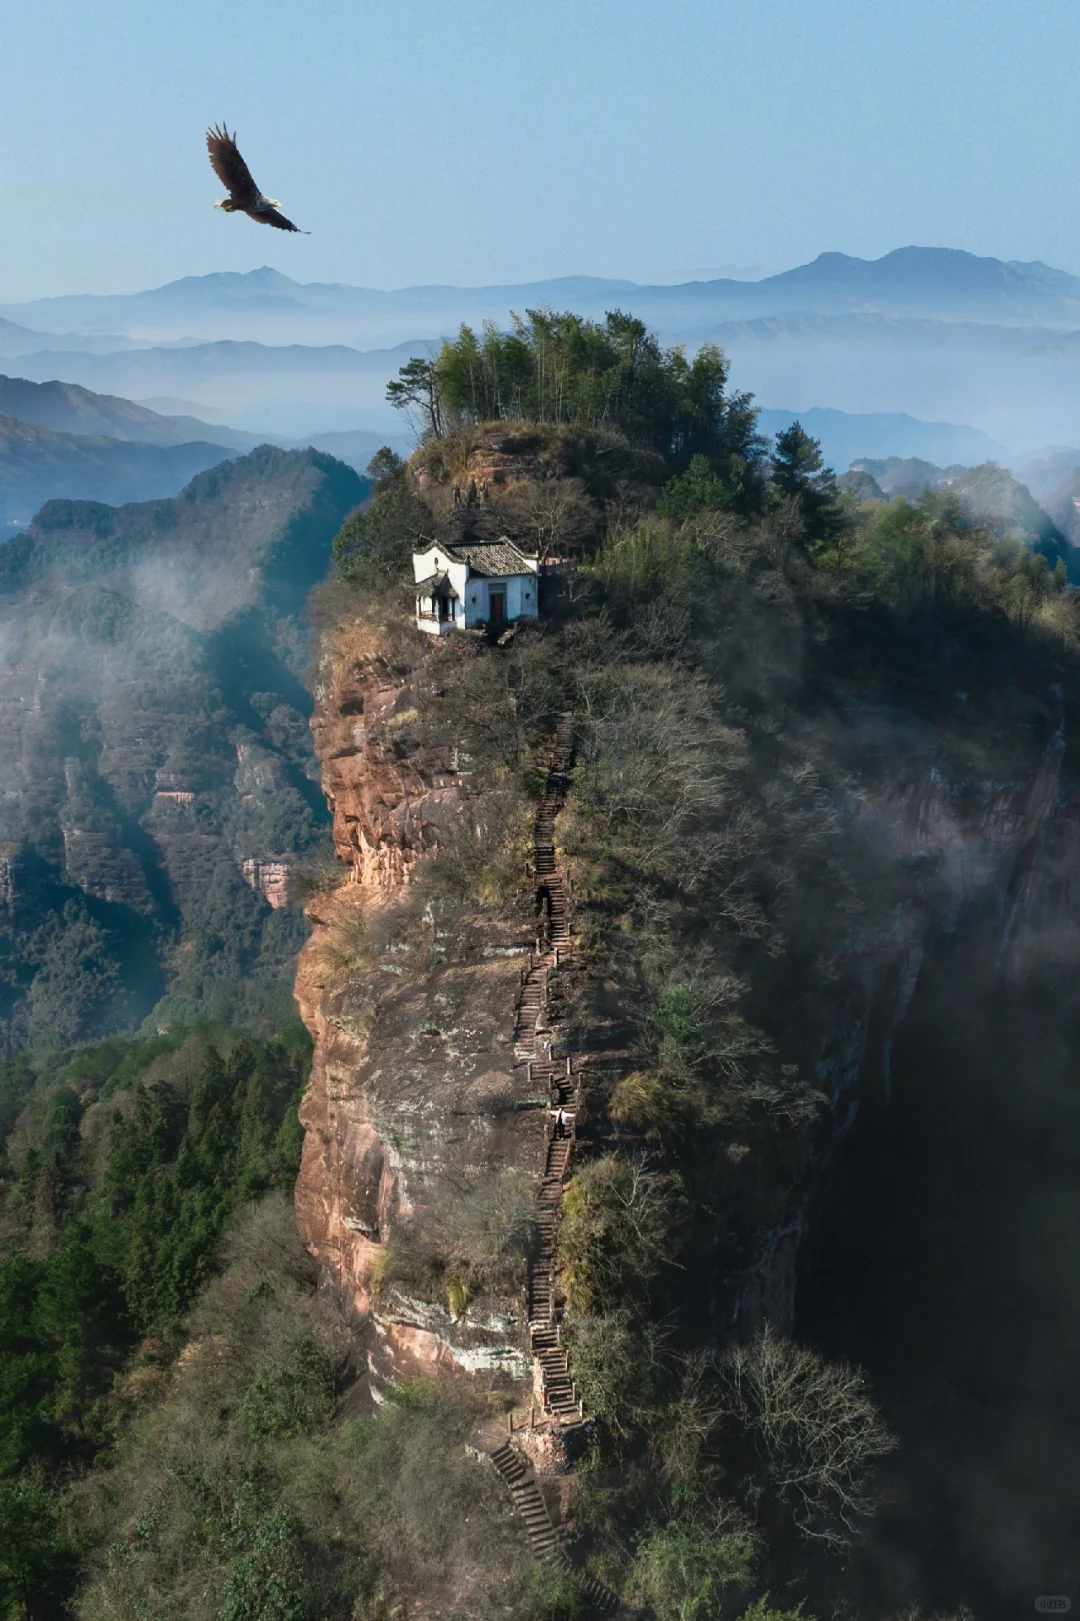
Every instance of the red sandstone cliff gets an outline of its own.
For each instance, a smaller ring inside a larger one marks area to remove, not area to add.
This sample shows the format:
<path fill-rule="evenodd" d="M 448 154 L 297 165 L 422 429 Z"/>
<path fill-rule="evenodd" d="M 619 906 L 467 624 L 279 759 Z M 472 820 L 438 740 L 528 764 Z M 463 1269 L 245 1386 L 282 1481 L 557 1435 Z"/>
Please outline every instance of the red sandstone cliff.
<path fill-rule="evenodd" d="M 533 937 L 528 914 L 471 919 L 464 911 L 453 917 L 453 941 L 433 915 L 426 961 L 404 973 L 391 948 L 381 957 L 354 948 L 372 914 L 386 916 L 407 888 L 418 858 L 437 844 L 440 824 L 454 814 L 469 792 L 445 750 L 425 742 L 418 716 L 427 677 L 426 648 L 394 662 L 372 634 L 354 626 L 342 628 L 323 669 L 313 726 L 344 881 L 307 907 L 314 932 L 300 959 L 296 991 L 300 1012 L 315 1041 L 314 1072 L 300 1111 L 306 1134 L 296 1197 L 301 1236 L 357 1313 L 369 1315 L 376 1334 L 372 1370 L 376 1382 L 442 1366 L 522 1372 L 520 1301 L 500 1301 L 455 1322 L 446 1303 L 408 1299 L 398 1291 L 375 1292 L 380 1257 L 397 1220 L 423 1207 L 442 1178 L 472 1178 L 514 1166 L 533 1173 L 541 1149 L 537 1112 L 526 1107 L 527 1075 L 513 1063 L 513 1026 L 520 967 Z"/>
<path fill-rule="evenodd" d="M 358 1311 L 370 1313 L 378 1341 L 373 1368 L 377 1381 L 439 1366 L 520 1371 L 520 1302 L 509 1300 L 455 1323 L 446 1305 L 373 1290 L 387 1241 L 400 1217 L 422 1208 L 441 1178 L 482 1175 L 510 1166 L 536 1174 L 541 1134 L 521 1066 L 513 1064 L 513 1014 L 520 968 L 532 931 L 528 914 L 456 918 L 452 944 L 433 916 L 427 966 L 406 976 L 391 956 L 350 966 L 348 940 L 358 913 L 389 909 L 406 889 L 419 857 L 438 843 L 439 829 L 468 795 L 468 783 L 422 725 L 428 649 L 417 647 L 402 658 L 355 626 L 341 634 L 324 671 L 313 726 L 345 881 L 308 907 L 315 934 L 302 955 L 296 997 L 316 1044 L 314 1070 L 301 1115 L 307 1132 L 296 1201 L 304 1240 Z M 837 954 L 832 992 L 817 1007 L 798 1010 L 807 1060 L 831 1106 L 830 1155 L 844 1138 L 862 1098 L 887 1082 L 891 1034 L 903 1018 L 929 946 L 979 908 L 999 971 L 1015 982 L 1045 952 L 1075 962 L 1075 934 L 1062 941 L 1074 894 L 1080 836 L 1074 779 L 1063 768 L 1065 740 L 1060 700 L 1051 689 L 1044 696 L 1043 741 L 1016 723 L 980 727 L 975 748 L 957 720 L 908 736 L 899 757 L 852 749 L 846 816 L 854 842 L 874 848 L 896 882 L 891 901 L 859 916 Z M 782 1324 L 792 1319 L 797 1254 L 813 1213 L 815 1177 L 796 1175 L 777 1209 L 748 1240 L 744 1256 L 701 1285 L 715 1294 L 715 1319 L 733 1330 L 766 1314 Z M 571 1022 L 602 1037 L 596 985 L 582 974 Z"/>

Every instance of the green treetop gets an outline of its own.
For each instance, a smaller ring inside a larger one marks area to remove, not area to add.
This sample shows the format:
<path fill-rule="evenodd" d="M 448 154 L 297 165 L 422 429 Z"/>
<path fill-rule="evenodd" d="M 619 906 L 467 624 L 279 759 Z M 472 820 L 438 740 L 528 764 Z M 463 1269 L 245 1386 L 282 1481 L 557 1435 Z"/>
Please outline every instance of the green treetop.
<path fill-rule="evenodd" d="M 390 403 L 409 412 L 423 439 L 438 438 L 463 426 L 498 420 L 523 420 L 613 429 L 635 444 L 663 454 L 677 471 L 687 467 L 694 456 L 706 456 L 714 470 L 736 489 L 751 480 L 764 454 L 750 395 L 727 393 L 728 365 L 719 347 L 705 344 L 691 360 L 681 347 L 665 348 L 640 320 L 616 310 L 597 323 L 573 314 L 533 310 L 505 331 L 488 322 L 479 334 L 464 324 L 455 340 L 446 341 L 434 359 L 410 359 L 386 390 Z"/>

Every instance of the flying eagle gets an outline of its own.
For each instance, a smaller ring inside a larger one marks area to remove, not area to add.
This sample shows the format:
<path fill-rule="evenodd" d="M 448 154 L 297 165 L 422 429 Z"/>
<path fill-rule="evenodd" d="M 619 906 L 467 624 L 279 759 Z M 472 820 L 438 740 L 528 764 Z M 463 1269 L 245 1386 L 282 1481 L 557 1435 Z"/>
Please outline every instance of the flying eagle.
<path fill-rule="evenodd" d="M 296 232 L 300 229 L 280 212 L 281 202 L 266 197 L 261 193 L 236 145 L 235 134 L 230 135 L 224 124 L 220 129 L 216 126 L 207 131 L 207 145 L 211 164 L 216 175 L 229 192 L 228 198 L 214 202 L 216 207 L 226 212 L 242 212 L 258 223 L 267 224 L 286 231 Z"/>

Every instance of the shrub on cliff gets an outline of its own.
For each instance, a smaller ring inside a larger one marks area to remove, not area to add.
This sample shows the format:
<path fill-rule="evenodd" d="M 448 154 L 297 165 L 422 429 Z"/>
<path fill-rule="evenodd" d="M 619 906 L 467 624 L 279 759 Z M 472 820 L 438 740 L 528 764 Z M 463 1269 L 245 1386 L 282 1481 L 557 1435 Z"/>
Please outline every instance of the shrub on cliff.
<path fill-rule="evenodd" d="M 567 1187 L 559 1236 L 560 1281 L 567 1294 L 572 1313 L 583 1314 L 612 1309 L 646 1295 L 650 1284 L 665 1268 L 678 1264 L 683 1213 L 679 1184 L 651 1167 L 646 1157 L 607 1156 L 586 1163 Z"/>
<path fill-rule="evenodd" d="M 240 1402 L 240 1412 L 249 1437 L 254 1440 L 266 1438 L 285 1438 L 318 1428 L 328 1420 L 334 1407 L 335 1385 L 333 1368 L 324 1350 L 310 1334 L 302 1333 L 291 1341 L 277 1347 L 258 1367 Z"/>
<path fill-rule="evenodd" d="M 657 1621 L 710 1621 L 723 1617 L 734 1617 L 752 1581 L 757 1549 L 753 1535 L 730 1515 L 720 1515 L 714 1523 L 686 1518 L 653 1528 L 638 1543 L 628 1581 L 633 1603 L 645 1607 Z"/>
<path fill-rule="evenodd" d="M 377 1278 L 379 1291 L 391 1288 L 448 1306 L 453 1317 L 464 1316 L 473 1300 L 484 1295 L 517 1295 L 525 1283 L 527 1258 L 535 1242 L 536 1209 L 533 1183 L 525 1173 L 505 1168 L 493 1174 L 467 1179 L 446 1179 L 431 1186 L 425 1210 L 409 1221 L 400 1221 L 385 1248 Z"/>
<path fill-rule="evenodd" d="M 497 904 L 522 890 L 527 859 L 531 852 L 531 827 L 534 805 L 518 784 L 511 782 L 490 787 L 469 801 L 441 826 L 438 860 L 423 864 L 418 875 L 417 903 L 440 899 L 452 901 Z"/>
<path fill-rule="evenodd" d="M 640 1309 L 572 1323 L 569 1337 L 576 1379 L 593 1412 L 618 1447 L 623 1469 L 602 1486 L 588 1474 L 580 1481 L 579 1519 L 589 1532 L 609 1539 L 620 1525 L 635 1524 L 634 1555 L 626 1580 L 625 1595 L 658 1616 L 742 1617 L 747 1595 L 790 1553 L 790 1567 L 805 1581 L 806 1544 L 846 1551 L 875 1504 L 874 1476 L 877 1467 L 895 1444 L 869 1394 L 864 1374 L 841 1364 L 833 1364 L 766 1329 L 749 1345 L 725 1353 L 680 1351 L 673 1330 L 665 1337 L 655 1319 L 643 1335 Z M 744 1614 L 759 1617 L 773 1614 L 764 1598 Z"/>
<path fill-rule="evenodd" d="M 620 1304 L 607 1311 L 583 1311 L 579 1308 L 565 1317 L 564 1333 L 578 1387 L 587 1413 L 602 1425 L 606 1440 L 622 1448 L 641 1435 L 642 1427 L 657 1407 L 664 1354 L 664 1333 L 655 1321 L 630 1305 Z"/>
<path fill-rule="evenodd" d="M 411 555 L 431 533 L 432 517 L 429 507 L 410 490 L 404 463 L 392 452 L 380 451 L 368 469 L 376 484 L 369 504 L 349 518 L 334 541 L 333 552 L 339 576 L 374 597 L 387 597 L 404 612 L 410 606 L 404 590 L 411 584 Z"/>

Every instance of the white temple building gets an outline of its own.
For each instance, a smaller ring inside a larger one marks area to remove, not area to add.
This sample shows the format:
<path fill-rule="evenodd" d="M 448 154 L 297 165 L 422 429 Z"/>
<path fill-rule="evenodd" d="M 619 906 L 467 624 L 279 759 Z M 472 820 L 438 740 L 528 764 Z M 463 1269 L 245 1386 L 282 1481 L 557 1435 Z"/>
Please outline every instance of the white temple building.
<path fill-rule="evenodd" d="M 506 536 L 494 541 L 465 541 L 451 545 L 434 544 L 426 550 L 412 554 L 416 587 L 416 622 L 419 629 L 439 636 L 454 628 L 485 628 L 496 630 L 522 619 L 538 617 L 539 581 L 539 556 L 526 556 Z"/>

